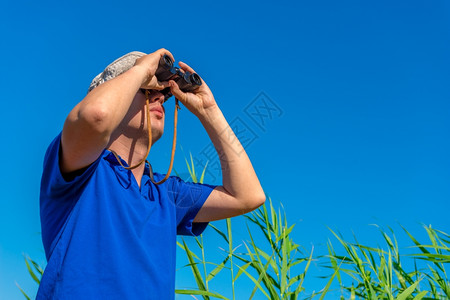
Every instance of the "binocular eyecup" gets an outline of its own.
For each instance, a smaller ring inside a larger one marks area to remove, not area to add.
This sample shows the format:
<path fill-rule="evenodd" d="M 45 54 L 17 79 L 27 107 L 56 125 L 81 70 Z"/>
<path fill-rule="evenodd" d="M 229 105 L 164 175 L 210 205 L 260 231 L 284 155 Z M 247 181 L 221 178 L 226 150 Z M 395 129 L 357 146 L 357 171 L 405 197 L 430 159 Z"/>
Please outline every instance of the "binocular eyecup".
<path fill-rule="evenodd" d="M 160 61 L 158 68 L 155 73 L 155 75 L 159 81 L 163 81 L 174 80 L 178 85 L 180 89 L 184 92 L 191 92 L 197 89 L 202 83 L 202 81 L 199 75 L 195 73 L 185 72 L 179 68 L 175 66 L 173 61 L 171 57 L 165 54 L 164 55 Z M 162 92 L 170 93 L 170 88 L 165 88 Z"/>

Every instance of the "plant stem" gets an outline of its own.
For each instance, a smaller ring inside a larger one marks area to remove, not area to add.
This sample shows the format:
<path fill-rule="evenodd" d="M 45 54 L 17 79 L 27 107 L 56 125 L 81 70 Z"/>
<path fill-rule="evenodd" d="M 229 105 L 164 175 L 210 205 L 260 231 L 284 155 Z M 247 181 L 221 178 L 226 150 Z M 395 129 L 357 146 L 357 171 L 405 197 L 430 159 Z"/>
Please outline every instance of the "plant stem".
<path fill-rule="evenodd" d="M 202 262 L 204 270 L 205 282 L 206 290 L 209 291 L 208 284 L 207 274 L 206 267 L 206 263 L 204 250 L 203 235 L 203 234 L 200 235 L 201 241 L 202 248 L 201 246 L 202 254 Z"/>
<path fill-rule="evenodd" d="M 232 219 L 228 218 L 226 220 L 227 226 L 227 230 L 229 243 L 229 247 L 230 265 L 231 274 L 232 286 L 232 299 L 235 300 L 235 292 L 234 281 L 233 262 L 233 254 L 232 239 L 231 220 Z"/>

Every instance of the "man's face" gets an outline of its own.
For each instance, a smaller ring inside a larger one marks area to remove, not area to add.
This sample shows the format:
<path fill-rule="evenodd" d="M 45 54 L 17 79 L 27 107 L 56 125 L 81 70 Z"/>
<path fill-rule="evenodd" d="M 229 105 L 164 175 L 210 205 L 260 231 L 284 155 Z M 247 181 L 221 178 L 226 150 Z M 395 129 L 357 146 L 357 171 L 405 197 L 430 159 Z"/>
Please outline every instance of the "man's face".
<path fill-rule="evenodd" d="M 165 95 L 158 91 L 154 90 L 148 90 L 148 94 L 149 104 L 148 108 L 150 116 L 152 129 L 153 141 L 155 141 L 161 137 L 164 131 L 165 110 L 163 104 L 165 101 Z M 141 89 L 140 93 L 142 93 L 145 101 L 146 98 L 145 91 Z"/>

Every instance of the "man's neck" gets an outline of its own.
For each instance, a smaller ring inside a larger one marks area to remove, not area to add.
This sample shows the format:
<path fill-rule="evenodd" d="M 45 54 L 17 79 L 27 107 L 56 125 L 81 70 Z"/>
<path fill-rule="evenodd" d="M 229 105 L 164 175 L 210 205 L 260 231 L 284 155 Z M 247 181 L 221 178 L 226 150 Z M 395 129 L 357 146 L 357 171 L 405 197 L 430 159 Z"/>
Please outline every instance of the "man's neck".
<path fill-rule="evenodd" d="M 144 137 L 134 138 L 130 138 L 122 134 L 110 143 L 108 149 L 109 149 L 117 153 L 129 166 L 133 166 L 137 164 L 146 158 L 148 147 L 148 136 L 146 140 Z M 142 164 L 135 168 L 131 170 L 139 186 L 141 185 L 141 181 L 145 168 L 145 161 Z"/>

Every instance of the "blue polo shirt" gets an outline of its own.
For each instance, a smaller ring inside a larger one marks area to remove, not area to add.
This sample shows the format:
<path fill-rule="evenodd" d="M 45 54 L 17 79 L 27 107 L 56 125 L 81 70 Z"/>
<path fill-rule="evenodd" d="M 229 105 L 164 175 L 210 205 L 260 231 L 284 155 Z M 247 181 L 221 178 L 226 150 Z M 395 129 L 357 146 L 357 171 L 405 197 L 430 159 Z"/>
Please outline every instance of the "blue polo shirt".
<path fill-rule="evenodd" d="M 62 177 L 59 166 L 61 135 L 58 135 L 49 146 L 45 156 L 40 195 L 40 211 L 43 242 L 48 263 L 41 281 L 36 299 L 175 299 L 175 279 L 176 235 L 200 235 L 208 223 L 193 223 L 194 218 L 215 186 L 183 182 L 180 178 L 172 176 L 162 185 L 154 185 L 149 178 L 149 169 L 146 165 L 140 189 L 131 171 L 122 168 L 110 151 L 104 150 L 98 159 L 79 175 L 69 181 Z M 165 175 L 154 173 L 155 182 L 161 180 Z"/>

